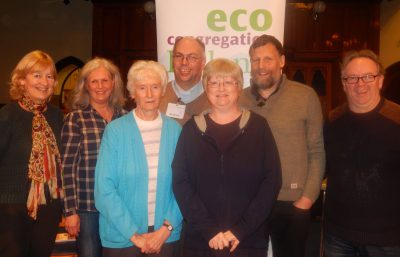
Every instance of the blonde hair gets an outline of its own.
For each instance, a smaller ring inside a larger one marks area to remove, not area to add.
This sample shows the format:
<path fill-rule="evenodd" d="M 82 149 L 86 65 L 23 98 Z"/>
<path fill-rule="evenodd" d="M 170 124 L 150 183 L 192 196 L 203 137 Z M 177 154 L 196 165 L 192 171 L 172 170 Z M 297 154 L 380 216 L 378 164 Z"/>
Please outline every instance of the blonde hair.
<path fill-rule="evenodd" d="M 101 67 L 103 67 L 109 72 L 114 83 L 114 86 L 108 102 L 109 106 L 116 110 L 120 110 L 123 108 L 125 101 L 123 89 L 123 84 L 119 70 L 117 66 L 112 63 L 113 62 L 104 58 L 96 57 L 85 64 L 80 72 L 77 84 L 73 90 L 70 95 L 67 103 L 67 107 L 71 110 L 82 109 L 87 107 L 90 102 L 90 98 L 89 93 L 86 87 L 87 80 L 90 74 L 95 70 Z"/>
<path fill-rule="evenodd" d="M 204 89 L 212 76 L 232 77 L 237 83 L 239 89 L 243 89 L 243 73 L 241 68 L 238 64 L 231 60 L 224 58 L 219 58 L 211 60 L 207 63 L 203 71 L 202 82 Z"/>
<path fill-rule="evenodd" d="M 50 55 L 40 50 L 34 50 L 25 55 L 17 64 L 11 74 L 11 77 L 9 93 L 12 100 L 20 100 L 23 96 L 25 92 L 24 85 L 21 84 L 21 80 L 25 78 L 29 72 L 36 68 L 51 68 L 52 72 L 55 81 L 54 88 L 58 85 L 56 68 L 53 60 Z"/>
<path fill-rule="evenodd" d="M 164 66 L 157 62 L 149 60 L 139 60 L 134 63 L 129 70 L 128 73 L 127 89 L 131 96 L 135 90 L 135 84 L 140 81 L 147 77 L 149 72 L 154 75 L 158 76 L 160 80 L 163 91 L 164 93 L 168 82 L 168 74 Z"/>

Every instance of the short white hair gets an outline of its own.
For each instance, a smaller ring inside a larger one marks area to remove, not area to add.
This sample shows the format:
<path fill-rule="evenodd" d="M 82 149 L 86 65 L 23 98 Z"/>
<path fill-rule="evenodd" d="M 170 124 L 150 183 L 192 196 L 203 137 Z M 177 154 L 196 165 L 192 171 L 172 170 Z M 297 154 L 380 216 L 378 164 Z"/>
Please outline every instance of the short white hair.
<path fill-rule="evenodd" d="M 168 82 L 168 74 L 164 66 L 157 62 L 149 60 L 140 60 L 133 63 L 128 72 L 127 79 L 127 89 L 132 96 L 135 90 L 135 84 L 140 81 L 147 77 L 149 72 L 159 77 L 163 91 L 164 93 Z"/>

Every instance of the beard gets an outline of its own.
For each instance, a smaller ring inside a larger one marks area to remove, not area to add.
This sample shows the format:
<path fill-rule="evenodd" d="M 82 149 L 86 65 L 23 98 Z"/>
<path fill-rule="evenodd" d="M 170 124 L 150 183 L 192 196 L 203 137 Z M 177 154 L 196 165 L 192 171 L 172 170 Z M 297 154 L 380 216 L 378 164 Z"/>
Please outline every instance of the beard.
<path fill-rule="evenodd" d="M 263 90 L 272 88 L 277 82 L 272 76 L 270 76 L 262 81 L 258 81 L 253 78 L 251 78 L 251 86 L 257 89 Z"/>

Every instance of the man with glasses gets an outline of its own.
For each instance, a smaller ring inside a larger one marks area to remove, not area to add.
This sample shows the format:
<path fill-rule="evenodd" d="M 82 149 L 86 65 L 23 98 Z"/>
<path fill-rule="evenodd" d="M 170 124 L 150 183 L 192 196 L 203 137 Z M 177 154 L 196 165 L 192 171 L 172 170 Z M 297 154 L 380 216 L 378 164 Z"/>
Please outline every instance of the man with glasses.
<path fill-rule="evenodd" d="M 160 110 L 167 115 L 177 120 L 182 125 L 194 115 L 199 113 L 208 108 L 209 105 L 202 86 L 201 81 L 202 72 L 206 62 L 204 43 L 198 39 L 191 37 L 183 37 L 176 40 L 173 50 L 172 61 L 175 80 L 168 83 L 165 94 L 161 101 Z"/>
<path fill-rule="evenodd" d="M 312 88 L 294 81 L 288 80 L 282 72 L 285 62 L 282 45 L 275 37 L 268 35 L 262 35 L 254 41 L 249 50 L 251 65 L 251 86 L 243 91 L 240 101 L 241 105 L 256 112 L 266 118 L 276 141 L 282 168 L 282 186 L 276 203 L 272 211 L 270 225 L 270 234 L 274 257 L 304 257 L 307 237 L 310 221 L 310 208 L 319 195 L 321 182 L 325 169 L 325 156 L 322 130 L 323 118 L 319 98 Z"/>
<path fill-rule="evenodd" d="M 348 53 L 343 59 L 341 73 L 343 88 L 347 98 L 347 103 L 337 108 L 330 113 L 325 132 L 328 183 L 326 198 L 325 221 L 325 235 L 324 239 L 325 257 L 332 257 L 336 256 L 347 257 L 359 256 L 364 257 L 400 257 L 400 188 L 399 184 L 400 178 L 400 106 L 383 98 L 380 94 L 384 78 L 384 70 L 377 56 L 370 49 Z"/>

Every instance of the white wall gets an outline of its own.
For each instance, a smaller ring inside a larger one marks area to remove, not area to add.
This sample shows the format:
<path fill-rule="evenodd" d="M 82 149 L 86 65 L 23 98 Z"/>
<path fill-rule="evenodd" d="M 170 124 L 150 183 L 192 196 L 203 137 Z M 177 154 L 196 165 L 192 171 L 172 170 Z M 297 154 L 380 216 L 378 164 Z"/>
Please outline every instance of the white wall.
<path fill-rule="evenodd" d="M 84 61 L 88 60 L 91 56 L 92 40 L 92 2 L 83 0 L 71 0 L 69 5 L 65 5 L 62 0 L 14 0 L 12 1 L 2 1 L 0 8 L 0 103 L 4 103 L 9 102 L 9 96 L 8 92 L 9 86 L 10 74 L 12 70 L 21 57 L 31 50 L 40 49 L 49 53 L 53 58 L 55 62 L 67 56 L 74 56 Z"/>
<path fill-rule="evenodd" d="M 394 0 L 390 1 L 386 0 L 383 0 L 381 4 L 381 15 L 380 50 L 380 57 L 385 68 L 398 61 L 400 61 L 400 0 Z"/>

